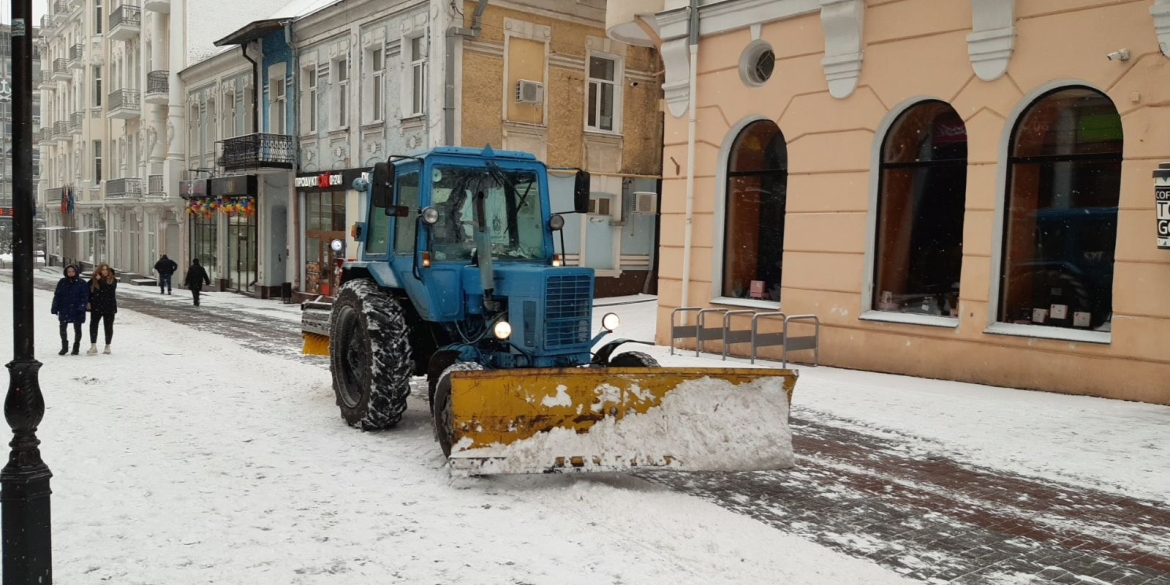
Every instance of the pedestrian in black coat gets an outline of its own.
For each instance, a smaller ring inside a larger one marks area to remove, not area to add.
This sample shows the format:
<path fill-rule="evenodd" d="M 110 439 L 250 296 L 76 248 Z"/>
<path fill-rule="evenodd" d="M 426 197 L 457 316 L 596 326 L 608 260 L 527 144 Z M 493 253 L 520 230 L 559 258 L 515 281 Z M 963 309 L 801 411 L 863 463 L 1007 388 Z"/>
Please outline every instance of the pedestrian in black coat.
<path fill-rule="evenodd" d="M 204 285 L 210 285 L 211 282 L 207 272 L 201 265 L 198 259 L 194 259 L 185 277 L 184 281 L 188 288 L 192 291 L 194 306 L 200 306 L 200 301 L 199 299 L 201 290 Z"/>
<path fill-rule="evenodd" d="M 92 316 L 89 327 L 91 346 L 86 355 L 94 355 L 98 353 L 97 347 L 98 323 L 104 322 L 105 345 L 104 354 L 110 354 L 113 334 L 114 317 L 117 312 L 116 290 L 117 282 L 113 269 L 103 263 L 95 268 L 90 282 L 89 303 Z"/>
<path fill-rule="evenodd" d="M 86 321 L 86 311 L 89 300 L 89 292 L 87 283 L 80 278 L 80 270 L 74 266 L 68 266 L 65 270 L 65 276 L 58 282 L 52 302 L 51 313 L 58 316 L 60 324 L 60 334 L 62 345 L 59 355 L 64 355 L 69 351 L 68 336 L 68 325 L 72 324 L 74 332 L 74 343 L 72 349 L 72 355 L 78 355 L 81 338 L 81 325 Z"/>
<path fill-rule="evenodd" d="M 174 274 L 179 268 L 177 263 L 169 258 L 166 254 L 163 254 L 158 262 L 153 266 L 159 276 L 158 283 L 160 287 L 160 294 L 171 294 L 172 286 L 172 278 Z"/>

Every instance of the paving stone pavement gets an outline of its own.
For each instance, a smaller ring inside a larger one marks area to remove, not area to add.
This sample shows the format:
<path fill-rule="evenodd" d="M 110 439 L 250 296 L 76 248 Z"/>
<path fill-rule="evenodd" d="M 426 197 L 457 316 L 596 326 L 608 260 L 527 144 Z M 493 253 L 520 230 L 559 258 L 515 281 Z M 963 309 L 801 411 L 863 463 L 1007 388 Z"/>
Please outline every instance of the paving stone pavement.
<path fill-rule="evenodd" d="M 792 422 L 797 468 L 778 472 L 718 473 L 639 472 L 642 478 L 695 496 L 855 557 L 871 560 L 908 577 L 930 583 L 963 585 L 992 584 L 1170 585 L 1170 506 L 965 464 L 907 447 L 914 439 L 891 433 L 878 437 L 803 418 L 796 407 Z M 262 352 L 324 365 L 324 358 L 300 356 L 299 326 L 286 320 L 266 319 L 254 313 L 206 304 L 199 309 L 144 295 L 121 295 L 120 307 L 236 339 Z M 38 288 L 53 289 L 50 283 L 37 281 Z"/>

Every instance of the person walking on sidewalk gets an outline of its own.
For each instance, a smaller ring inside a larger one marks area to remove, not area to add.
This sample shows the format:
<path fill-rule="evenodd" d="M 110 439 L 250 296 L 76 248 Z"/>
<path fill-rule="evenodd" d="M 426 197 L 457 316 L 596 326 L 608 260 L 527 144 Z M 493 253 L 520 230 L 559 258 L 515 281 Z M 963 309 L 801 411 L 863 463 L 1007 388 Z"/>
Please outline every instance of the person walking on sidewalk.
<path fill-rule="evenodd" d="M 104 354 L 110 354 L 113 331 L 114 319 L 117 312 L 116 292 L 117 282 L 114 272 L 108 265 L 103 263 L 97 266 L 93 273 L 89 288 L 89 302 L 92 315 L 89 327 L 91 346 L 86 355 L 97 355 L 97 346 L 98 326 L 100 322 L 104 322 L 105 345 Z"/>
<path fill-rule="evenodd" d="M 51 313 L 58 316 L 60 324 L 60 334 L 62 345 L 59 355 L 64 355 L 69 352 L 68 335 L 68 326 L 72 324 L 74 332 L 74 342 L 72 348 L 72 355 L 78 355 L 82 332 L 81 327 L 86 319 L 86 311 L 89 300 L 88 284 L 81 279 L 79 269 L 74 266 L 67 266 L 65 270 L 65 276 L 58 282 L 52 302 Z"/>
<path fill-rule="evenodd" d="M 160 288 L 160 294 L 171 294 L 172 288 L 172 278 L 174 274 L 178 269 L 178 264 L 174 261 L 168 258 L 167 254 L 163 254 L 158 262 L 153 266 L 159 277 L 158 281 Z"/>
<path fill-rule="evenodd" d="M 193 259 L 192 264 L 187 273 L 184 282 L 191 291 L 193 296 L 194 306 L 200 306 L 200 301 L 199 299 L 201 290 L 205 283 L 210 286 L 211 282 L 206 271 L 201 265 L 198 259 Z"/>

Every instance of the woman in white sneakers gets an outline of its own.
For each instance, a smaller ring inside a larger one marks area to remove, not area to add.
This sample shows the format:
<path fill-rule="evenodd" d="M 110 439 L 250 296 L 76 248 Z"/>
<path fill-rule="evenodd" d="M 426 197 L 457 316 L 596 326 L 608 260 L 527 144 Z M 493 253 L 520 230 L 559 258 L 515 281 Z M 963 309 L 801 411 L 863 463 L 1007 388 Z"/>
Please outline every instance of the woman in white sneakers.
<path fill-rule="evenodd" d="M 117 282 L 114 272 L 108 265 L 103 263 L 95 268 L 90 282 L 89 305 L 92 316 L 89 329 L 91 345 L 86 355 L 97 355 L 98 322 L 102 321 L 104 325 L 105 343 L 104 354 L 110 354 L 113 334 L 114 317 L 117 312 L 116 292 Z"/>

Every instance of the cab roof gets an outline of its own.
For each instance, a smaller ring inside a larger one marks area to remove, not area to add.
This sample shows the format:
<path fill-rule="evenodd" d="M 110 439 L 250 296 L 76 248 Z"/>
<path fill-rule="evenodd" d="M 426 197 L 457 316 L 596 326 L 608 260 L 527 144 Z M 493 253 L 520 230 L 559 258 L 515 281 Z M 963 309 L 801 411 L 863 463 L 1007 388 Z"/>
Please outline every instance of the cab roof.
<path fill-rule="evenodd" d="M 537 161 L 535 155 L 526 152 L 514 151 L 494 150 L 488 145 L 481 149 L 476 148 L 443 146 L 434 148 L 421 154 L 420 157 L 425 158 L 434 155 L 441 155 L 490 158 L 519 160 L 530 161 Z"/>

